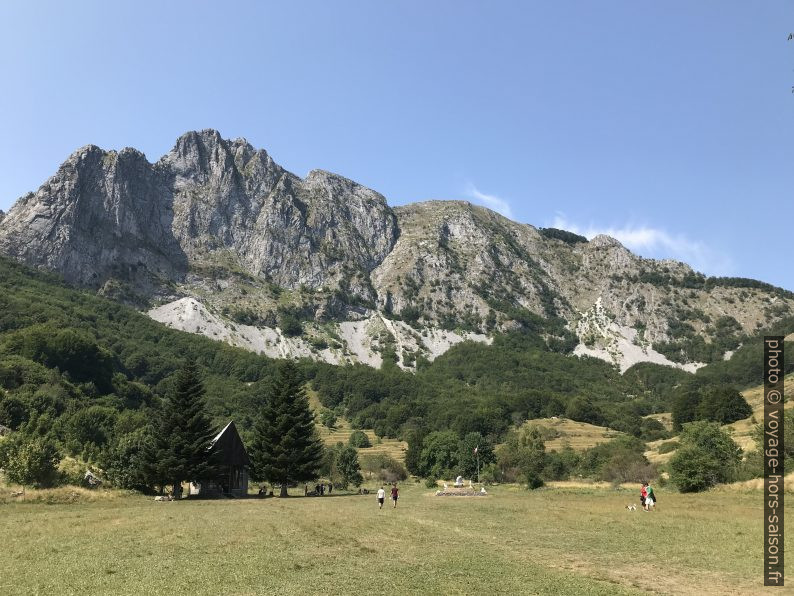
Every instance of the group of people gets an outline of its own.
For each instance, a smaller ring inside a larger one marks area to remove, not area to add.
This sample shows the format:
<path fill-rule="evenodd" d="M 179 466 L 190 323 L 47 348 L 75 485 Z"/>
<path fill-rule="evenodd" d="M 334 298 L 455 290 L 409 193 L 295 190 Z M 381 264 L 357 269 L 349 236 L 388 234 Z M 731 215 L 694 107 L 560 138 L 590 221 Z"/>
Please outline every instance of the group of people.
<path fill-rule="evenodd" d="M 656 502 L 656 496 L 653 488 L 648 481 L 642 483 L 640 495 L 640 501 L 642 506 L 645 511 L 652 511 L 655 506 Z"/>
<path fill-rule="evenodd" d="M 327 489 L 329 496 L 332 492 L 333 488 L 333 484 L 329 482 L 327 485 L 322 482 L 315 485 L 314 491 L 309 491 L 308 483 L 304 486 L 304 496 L 324 496 Z"/>
<path fill-rule="evenodd" d="M 397 508 L 397 502 L 399 494 L 399 491 L 396 483 L 394 483 L 391 488 L 391 498 L 393 502 L 393 508 Z M 380 509 L 382 509 L 385 499 L 385 491 L 384 486 L 381 486 L 377 492 L 377 501 Z"/>

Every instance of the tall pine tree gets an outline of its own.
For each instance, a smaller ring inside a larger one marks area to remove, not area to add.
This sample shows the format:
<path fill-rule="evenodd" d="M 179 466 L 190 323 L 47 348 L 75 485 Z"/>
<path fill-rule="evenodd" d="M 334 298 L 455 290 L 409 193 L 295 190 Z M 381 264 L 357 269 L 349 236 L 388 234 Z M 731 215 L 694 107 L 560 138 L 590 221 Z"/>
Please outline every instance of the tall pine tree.
<path fill-rule="evenodd" d="M 204 388 L 195 364 L 189 363 L 177 372 L 175 385 L 165 401 L 160 422 L 157 443 L 156 463 L 161 485 L 171 483 L 175 496 L 183 480 L 194 481 L 206 481 L 214 478 L 218 473 L 214 458 L 209 458 L 208 449 L 216 433 L 206 412 L 204 396 Z"/>
<path fill-rule="evenodd" d="M 281 485 L 280 497 L 287 497 L 287 484 L 315 479 L 323 457 L 323 447 L 315 431 L 314 418 L 303 387 L 303 380 L 296 366 L 291 361 L 280 365 L 271 387 L 263 395 L 263 406 L 254 428 L 254 438 L 251 449 L 254 476 L 258 479 Z"/>

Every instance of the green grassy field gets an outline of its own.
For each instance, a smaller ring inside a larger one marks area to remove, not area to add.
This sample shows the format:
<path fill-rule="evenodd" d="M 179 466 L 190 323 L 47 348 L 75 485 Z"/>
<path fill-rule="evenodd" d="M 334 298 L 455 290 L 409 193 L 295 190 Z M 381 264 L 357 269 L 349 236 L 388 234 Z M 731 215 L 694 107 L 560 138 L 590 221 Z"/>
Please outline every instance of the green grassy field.
<path fill-rule="evenodd" d="M 15 502 L 0 505 L 0 594 L 68 593 L 147 594 L 381 593 L 575 594 L 668 593 L 762 594 L 762 516 L 760 492 L 687 495 L 661 492 L 658 512 L 626 512 L 625 504 L 637 501 L 634 491 L 558 488 L 529 492 L 516 487 L 494 487 L 487 498 L 436 497 L 421 485 L 405 485 L 398 508 L 378 510 L 373 495 L 343 495 L 320 498 L 258 499 L 158 503 L 142 496 L 126 496 L 92 502 L 57 505 Z"/>

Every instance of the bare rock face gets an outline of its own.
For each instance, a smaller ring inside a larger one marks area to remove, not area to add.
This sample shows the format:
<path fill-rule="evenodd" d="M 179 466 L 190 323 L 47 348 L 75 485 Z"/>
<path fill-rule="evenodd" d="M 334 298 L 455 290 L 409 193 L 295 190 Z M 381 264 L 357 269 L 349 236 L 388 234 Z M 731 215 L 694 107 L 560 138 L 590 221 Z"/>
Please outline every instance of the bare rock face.
<path fill-rule="evenodd" d="M 173 196 L 161 178 L 141 153 L 133 149 L 106 152 L 95 146 L 86 146 L 76 151 L 38 191 L 22 197 L 3 219 L 0 229 L 0 251 L 31 264 L 58 271 L 68 280 L 81 285 L 100 288 L 110 277 L 131 280 L 144 291 L 151 288 L 158 280 L 179 277 L 186 269 L 188 260 L 171 233 L 173 214 Z"/>
<path fill-rule="evenodd" d="M 606 235 L 589 240 L 560 230 L 546 230 L 511 221 L 492 211 L 460 201 L 433 201 L 390 208 L 383 196 L 339 175 L 315 169 L 303 179 L 283 169 L 263 149 L 256 149 L 243 139 L 226 140 L 215 130 L 206 130 L 183 134 L 170 152 L 152 164 L 138 150 L 105 151 L 92 145 L 76 150 L 36 192 L 22 196 L 7 214 L 0 213 L 0 252 L 23 262 L 59 272 L 69 282 L 94 289 L 107 296 L 142 305 L 153 302 L 183 306 L 179 299 L 196 299 L 216 324 L 198 325 L 266 353 L 315 356 L 330 362 L 380 362 L 380 353 L 396 351 L 399 365 L 410 368 L 418 356 L 433 358 L 461 338 L 486 341 L 486 335 L 522 326 L 537 329 L 538 316 L 550 320 L 567 351 L 578 341 L 577 353 L 604 357 L 624 369 L 640 360 L 694 366 L 697 354 L 708 354 L 713 344 L 726 353 L 734 349 L 742 336 L 793 312 L 794 294 L 751 280 L 708 280 L 683 263 L 640 258 Z M 306 341 L 293 339 L 299 331 Z"/>
<path fill-rule="evenodd" d="M 397 235 L 396 219 L 381 195 L 339 176 L 314 170 L 304 181 L 283 169 L 263 150 L 256 150 L 244 140 L 225 141 L 215 130 L 187 133 L 178 139 L 174 149 L 153 165 L 137 150 L 105 151 L 91 145 L 76 151 L 38 191 L 25 196 L 15 204 L 0 228 L 0 251 L 23 261 L 60 272 L 69 282 L 99 288 L 110 281 L 124 282 L 145 296 L 167 291 L 170 284 L 183 282 L 190 272 L 205 276 L 210 269 L 234 270 L 265 279 L 285 288 L 336 286 L 358 276 L 361 280 L 389 253 Z M 370 300 L 375 298 L 368 284 L 359 283 L 349 290 Z"/>

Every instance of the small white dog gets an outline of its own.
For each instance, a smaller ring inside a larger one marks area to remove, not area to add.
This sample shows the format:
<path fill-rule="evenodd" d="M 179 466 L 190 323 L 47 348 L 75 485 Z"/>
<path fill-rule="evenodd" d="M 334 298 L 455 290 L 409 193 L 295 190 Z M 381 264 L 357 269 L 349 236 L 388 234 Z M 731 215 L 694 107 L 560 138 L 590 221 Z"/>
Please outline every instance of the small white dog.
<path fill-rule="evenodd" d="M 636 505 L 634 504 L 630 504 L 626 506 L 626 509 L 629 511 L 636 511 Z"/>

